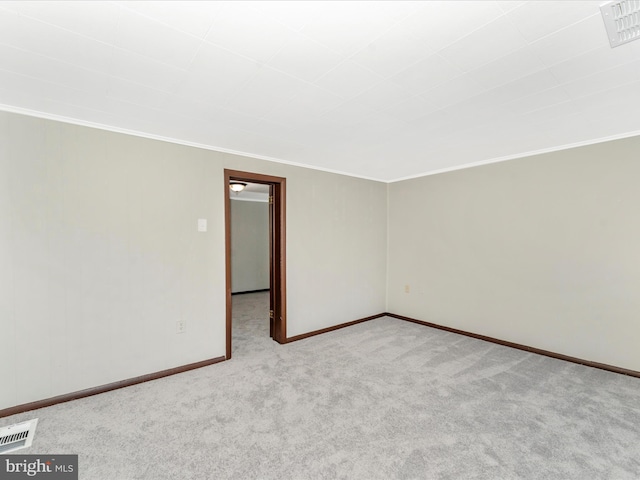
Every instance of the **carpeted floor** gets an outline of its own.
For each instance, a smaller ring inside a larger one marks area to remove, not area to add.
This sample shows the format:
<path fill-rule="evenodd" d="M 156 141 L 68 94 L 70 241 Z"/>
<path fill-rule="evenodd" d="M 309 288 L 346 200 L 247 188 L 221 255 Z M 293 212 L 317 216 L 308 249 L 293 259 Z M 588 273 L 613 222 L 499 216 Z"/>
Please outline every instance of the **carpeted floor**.
<path fill-rule="evenodd" d="M 234 355 L 231 361 L 136 386 L 0 420 L 0 426 L 39 416 L 40 420 L 33 448 L 15 453 L 79 453 L 81 480 L 251 479 L 640 479 L 640 380 L 548 358 L 390 318 L 382 318 L 280 347 L 268 337 L 268 293 L 234 296 Z"/>

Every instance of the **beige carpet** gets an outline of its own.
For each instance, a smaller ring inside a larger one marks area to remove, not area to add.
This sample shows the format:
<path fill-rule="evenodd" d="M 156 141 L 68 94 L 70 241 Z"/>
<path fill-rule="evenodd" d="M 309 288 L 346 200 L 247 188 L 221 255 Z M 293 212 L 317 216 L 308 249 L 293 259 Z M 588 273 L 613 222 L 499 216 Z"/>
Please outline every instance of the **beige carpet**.
<path fill-rule="evenodd" d="M 33 448 L 18 453 L 79 453 L 80 478 L 88 480 L 241 479 L 640 479 L 640 380 L 564 362 L 385 317 L 283 346 L 268 339 L 267 293 L 234 296 L 234 357 L 231 361 L 160 380 L 0 420 L 0 426 L 37 416 L 40 420 Z"/>

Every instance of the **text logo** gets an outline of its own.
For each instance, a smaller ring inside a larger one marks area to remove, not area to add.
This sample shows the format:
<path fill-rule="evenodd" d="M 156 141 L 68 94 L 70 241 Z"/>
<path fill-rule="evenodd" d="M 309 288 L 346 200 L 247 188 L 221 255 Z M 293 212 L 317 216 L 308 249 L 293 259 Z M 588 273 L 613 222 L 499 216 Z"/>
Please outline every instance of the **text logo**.
<path fill-rule="evenodd" d="M 60 480 L 78 480 L 78 455 L 4 455 L 0 457 L 0 480 L 35 479 Z"/>

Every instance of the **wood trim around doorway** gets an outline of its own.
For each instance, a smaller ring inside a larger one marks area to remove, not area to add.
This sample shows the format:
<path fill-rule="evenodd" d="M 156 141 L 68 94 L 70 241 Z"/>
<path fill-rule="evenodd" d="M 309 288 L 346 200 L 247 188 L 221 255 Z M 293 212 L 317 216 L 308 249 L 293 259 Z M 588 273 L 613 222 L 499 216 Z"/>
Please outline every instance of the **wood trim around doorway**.
<path fill-rule="evenodd" d="M 224 169 L 225 219 L 225 270 L 226 292 L 226 359 L 230 359 L 232 355 L 232 308 L 231 277 L 231 224 L 229 188 L 229 181 L 237 181 L 272 185 L 274 213 L 271 228 L 273 228 L 275 242 L 274 257 L 270 268 L 275 268 L 274 283 L 270 285 L 270 289 L 274 289 L 277 300 L 278 307 L 274 321 L 274 332 L 273 339 L 281 344 L 287 343 L 286 324 L 286 178 L 236 170 Z"/>

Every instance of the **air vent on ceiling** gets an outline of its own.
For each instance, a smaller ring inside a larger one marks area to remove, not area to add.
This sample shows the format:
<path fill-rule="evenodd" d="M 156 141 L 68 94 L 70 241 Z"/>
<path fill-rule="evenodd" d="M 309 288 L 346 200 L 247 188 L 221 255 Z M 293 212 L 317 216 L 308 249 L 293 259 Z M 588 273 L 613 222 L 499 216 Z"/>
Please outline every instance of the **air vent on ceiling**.
<path fill-rule="evenodd" d="M 38 419 L 29 420 L 29 421 L 0 428 L 0 454 L 2 454 L 31 446 L 37 425 Z"/>
<path fill-rule="evenodd" d="M 640 0 L 621 0 L 606 3 L 600 7 L 610 43 L 612 48 L 640 38 Z"/>

